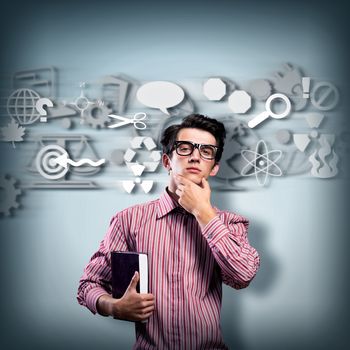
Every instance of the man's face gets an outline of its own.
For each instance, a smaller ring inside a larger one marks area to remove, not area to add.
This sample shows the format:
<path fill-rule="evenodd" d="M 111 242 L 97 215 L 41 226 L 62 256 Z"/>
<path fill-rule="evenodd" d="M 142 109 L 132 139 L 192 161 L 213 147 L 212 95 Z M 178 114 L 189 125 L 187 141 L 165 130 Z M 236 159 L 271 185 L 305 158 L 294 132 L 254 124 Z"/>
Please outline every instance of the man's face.
<path fill-rule="evenodd" d="M 177 182 L 173 175 L 180 174 L 197 184 L 201 183 L 203 177 L 207 179 L 210 176 L 215 176 L 219 169 L 219 165 L 215 163 L 215 159 L 209 160 L 202 158 L 198 148 L 194 148 L 192 155 L 183 156 L 176 153 L 175 148 L 172 152 L 171 157 L 163 153 L 163 166 L 169 171 L 170 169 L 170 183 L 169 185 L 171 190 L 175 187 L 177 187 Z M 180 130 L 177 136 L 177 141 L 190 141 L 194 143 L 202 144 L 217 145 L 215 137 L 210 133 L 201 129 L 191 128 L 185 128 Z"/>

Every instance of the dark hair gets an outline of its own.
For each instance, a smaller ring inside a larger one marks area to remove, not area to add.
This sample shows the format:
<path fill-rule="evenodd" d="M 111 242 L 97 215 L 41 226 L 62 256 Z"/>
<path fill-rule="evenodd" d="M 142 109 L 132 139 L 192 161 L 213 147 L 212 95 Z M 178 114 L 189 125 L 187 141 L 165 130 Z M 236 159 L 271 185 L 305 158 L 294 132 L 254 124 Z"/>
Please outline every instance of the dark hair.
<path fill-rule="evenodd" d="M 224 140 L 226 136 L 226 132 L 223 123 L 220 122 L 213 118 L 198 114 L 191 114 L 183 119 L 181 124 L 172 125 L 165 129 L 162 135 L 161 142 L 163 148 L 163 152 L 169 156 L 171 156 L 177 136 L 180 130 L 186 128 L 193 128 L 200 129 L 206 131 L 210 133 L 215 137 L 218 148 L 215 159 L 216 164 L 220 161 L 224 147 Z"/>

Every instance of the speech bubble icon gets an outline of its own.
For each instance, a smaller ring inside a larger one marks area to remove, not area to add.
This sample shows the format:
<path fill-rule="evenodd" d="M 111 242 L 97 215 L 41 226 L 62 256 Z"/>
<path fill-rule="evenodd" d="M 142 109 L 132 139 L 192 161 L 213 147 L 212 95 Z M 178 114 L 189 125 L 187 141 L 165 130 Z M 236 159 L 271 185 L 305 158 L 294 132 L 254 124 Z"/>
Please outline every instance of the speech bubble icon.
<path fill-rule="evenodd" d="M 177 85 L 173 83 L 165 81 L 154 81 L 145 84 L 140 87 L 137 91 L 136 98 L 137 96 L 138 101 L 147 106 L 153 108 L 157 108 L 161 110 L 165 114 L 169 115 L 167 109 L 175 106 L 179 104 L 183 100 L 185 95 L 183 89 Z"/>

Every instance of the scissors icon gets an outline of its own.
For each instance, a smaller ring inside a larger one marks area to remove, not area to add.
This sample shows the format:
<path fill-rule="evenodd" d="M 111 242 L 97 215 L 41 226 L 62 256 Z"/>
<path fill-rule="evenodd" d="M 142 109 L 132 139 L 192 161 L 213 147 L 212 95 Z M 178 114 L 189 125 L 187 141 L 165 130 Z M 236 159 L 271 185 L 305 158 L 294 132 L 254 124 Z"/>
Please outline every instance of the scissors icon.
<path fill-rule="evenodd" d="M 268 98 L 265 105 L 265 111 L 258 115 L 248 122 L 248 127 L 253 128 L 268 118 L 271 117 L 275 119 L 281 119 L 287 117 L 291 110 L 291 103 L 287 96 L 284 95 L 279 93 L 275 93 Z M 271 106 L 271 105 L 274 100 L 278 100 L 278 99 L 282 100 L 285 104 L 285 109 L 284 111 L 280 113 L 276 113 L 272 111 Z"/>
<path fill-rule="evenodd" d="M 146 129 L 146 125 L 143 121 L 146 117 L 146 113 L 142 112 L 140 112 L 135 114 L 133 118 L 131 119 L 125 117 L 112 114 L 108 115 L 110 117 L 115 119 L 120 120 L 120 122 L 107 126 L 110 128 L 115 128 L 123 126 L 129 124 L 134 124 L 134 128 L 141 130 Z"/>

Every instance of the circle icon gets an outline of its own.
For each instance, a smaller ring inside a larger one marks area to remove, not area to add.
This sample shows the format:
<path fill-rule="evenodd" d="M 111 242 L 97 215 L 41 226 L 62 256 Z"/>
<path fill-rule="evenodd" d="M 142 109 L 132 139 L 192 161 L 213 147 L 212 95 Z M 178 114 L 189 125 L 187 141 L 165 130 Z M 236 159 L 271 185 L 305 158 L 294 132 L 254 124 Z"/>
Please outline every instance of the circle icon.
<path fill-rule="evenodd" d="M 21 125 L 27 125 L 33 123 L 40 118 L 40 114 L 36 108 L 36 104 L 40 97 L 38 93 L 33 90 L 29 89 L 18 89 L 13 92 L 9 97 L 7 101 L 7 111 L 11 117 L 15 118 Z"/>
<path fill-rule="evenodd" d="M 80 111 L 84 111 L 89 105 L 89 101 L 86 97 L 81 95 L 73 102 Z"/>
<path fill-rule="evenodd" d="M 281 129 L 282 130 L 278 130 L 275 135 L 278 141 L 282 144 L 288 144 L 290 141 L 292 136 L 290 131 L 289 130 Z"/>
<path fill-rule="evenodd" d="M 310 134 L 311 137 L 314 138 L 318 138 L 318 134 L 317 130 L 312 130 Z"/>
<path fill-rule="evenodd" d="M 55 160 L 60 156 L 64 155 L 68 155 L 65 149 L 58 145 L 47 145 L 41 149 L 38 153 L 36 157 L 36 166 L 39 173 L 45 178 L 49 180 L 56 180 L 62 178 L 67 173 L 69 168 L 67 166 L 66 168 L 58 164 Z"/>
<path fill-rule="evenodd" d="M 270 117 L 277 119 L 281 119 L 286 117 L 289 113 L 291 109 L 291 105 L 290 101 L 286 96 L 282 94 L 277 93 L 272 95 L 267 99 L 265 106 L 266 110 Z M 286 105 L 284 112 L 280 113 L 276 113 L 272 111 L 271 106 L 271 105 L 274 100 L 277 100 L 280 99 L 284 101 Z"/>
<path fill-rule="evenodd" d="M 262 79 L 257 79 L 259 80 L 254 80 L 250 85 L 250 91 L 254 98 L 255 98 L 262 101 L 266 99 L 267 99 L 271 92 L 271 87 L 270 83 L 266 80 Z"/>
<path fill-rule="evenodd" d="M 333 84 L 326 82 L 321 82 L 316 84 L 310 96 L 311 102 L 317 109 L 324 111 L 333 109 L 337 104 L 339 100 L 339 93 L 337 89 Z"/>

